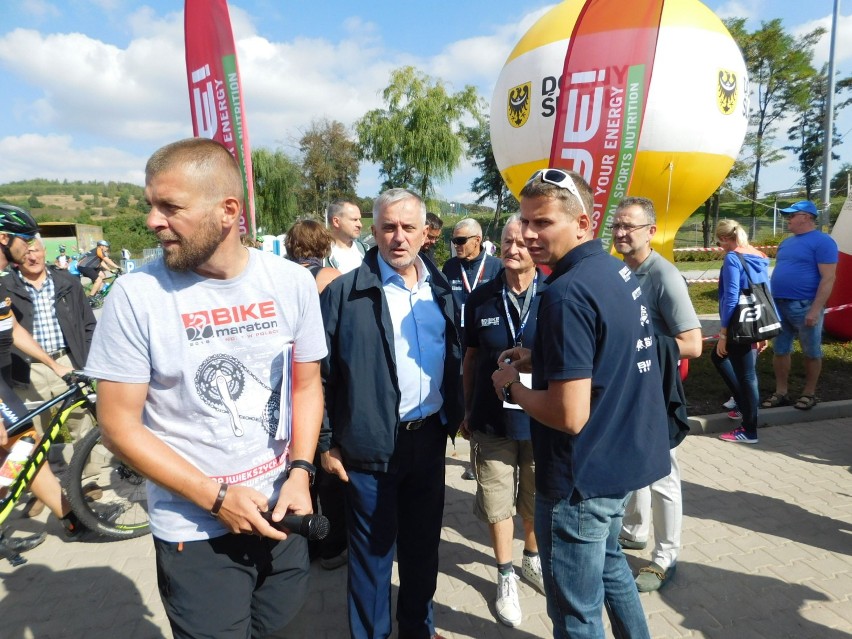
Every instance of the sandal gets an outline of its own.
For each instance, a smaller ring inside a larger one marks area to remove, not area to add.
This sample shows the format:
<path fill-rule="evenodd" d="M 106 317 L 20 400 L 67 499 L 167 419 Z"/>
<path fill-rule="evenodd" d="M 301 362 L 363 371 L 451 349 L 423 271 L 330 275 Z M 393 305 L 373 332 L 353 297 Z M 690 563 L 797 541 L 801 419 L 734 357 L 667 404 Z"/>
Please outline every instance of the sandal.
<path fill-rule="evenodd" d="M 802 395 L 796 402 L 793 407 L 800 410 L 810 410 L 816 405 L 818 401 L 815 395 Z"/>
<path fill-rule="evenodd" d="M 788 406 L 791 402 L 789 396 L 775 392 L 761 402 L 761 408 L 773 408 L 781 406 Z"/>

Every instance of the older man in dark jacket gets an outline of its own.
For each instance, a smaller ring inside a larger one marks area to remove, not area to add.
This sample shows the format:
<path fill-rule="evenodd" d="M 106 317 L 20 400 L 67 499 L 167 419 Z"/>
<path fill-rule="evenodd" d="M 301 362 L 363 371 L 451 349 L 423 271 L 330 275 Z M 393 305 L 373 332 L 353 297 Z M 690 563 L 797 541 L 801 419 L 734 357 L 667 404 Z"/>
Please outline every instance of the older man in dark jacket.
<path fill-rule="evenodd" d="M 400 582 L 397 611 L 400 639 L 436 637 L 431 604 L 437 582 L 439 544 L 443 510 L 446 437 L 456 431 L 463 412 L 459 397 L 461 347 L 454 322 L 455 312 L 450 285 L 432 263 L 417 256 L 426 234 L 426 208 L 417 194 L 401 189 L 390 189 L 375 200 L 373 233 L 378 246 L 368 252 L 360 267 L 329 284 L 321 299 L 329 349 L 323 368 L 327 412 L 319 444 L 324 468 L 347 482 L 347 521 L 349 533 L 349 621 L 351 638 L 388 637 L 391 633 L 391 574 L 395 551 L 398 561 Z"/>
<path fill-rule="evenodd" d="M 19 323 L 30 332 L 42 348 L 60 364 L 76 369 L 82 369 L 86 361 L 95 327 L 96 320 L 79 280 L 65 271 L 50 269 L 46 266 L 45 250 L 41 240 L 37 240 L 29 249 L 19 269 L 7 273 L 3 280 L 11 296 L 14 313 Z M 22 353 L 14 348 L 12 370 L 13 380 L 22 387 L 20 394 L 25 400 L 44 401 L 67 390 L 67 385 L 43 364 L 32 362 Z M 69 429 L 75 441 L 91 429 L 93 423 L 87 412 L 81 412 L 69 419 Z"/>

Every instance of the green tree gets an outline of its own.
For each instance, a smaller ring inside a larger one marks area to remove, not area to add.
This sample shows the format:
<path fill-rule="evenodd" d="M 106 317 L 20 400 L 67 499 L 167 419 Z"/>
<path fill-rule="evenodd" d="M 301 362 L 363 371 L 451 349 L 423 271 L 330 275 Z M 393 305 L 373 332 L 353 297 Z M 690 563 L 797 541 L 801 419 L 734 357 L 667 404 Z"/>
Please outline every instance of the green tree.
<path fill-rule="evenodd" d="M 812 65 L 813 47 L 826 30 L 818 28 L 800 37 L 795 37 L 784 30 L 780 19 L 763 22 L 757 31 L 747 32 L 744 18 L 732 18 L 724 22 L 743 53 L 751 85 L 750 136 L 746 137 L 744 147 L 746 155 L 752 155 L 751 209 L 752 236 L 755 230 L 756 202 L 759 186 L 761 168 L 779 160 L 784 156 L 774 144 L 778 121 L 792 112 L 798 112 L 806 108 L 811 81 L 816 72 Z"/>
<path fill-rule="evenodd" d="M 502 211 L 513 212 L 519 210 L 519 203 L 508 188 L 500 172 L 494 157 L 491 141 L 489 123 L 486 115 L 475 126 L 467 127 L 463 129 L 468 144 L 468 156 L 472 159 L 474 164 L 480 171 L 480 175 L 471 182 L 471 189 L 479 196 L 475 202 L 480 205 L 487 201 L 495 201 L 495 207 L 493 219 L 489 226 L 497 227 Z"/>
<path fill-rule="evenodd" d="M 461 130 L 464 117 L 479 118 L 482 108 L 474 87 L 468 86 L 458 93 L 449 93 L 443 83 L 424 74 L 413 67 L 408 66 L 391 71 L 390 82 L 382 93 L 386 108 L 369 111 L 355 124 L 362 158 L 377 163 L 384 178 L 382 188 L 405 187 L 417 191 L 424 199 L 434 192 L 434 183 L 449 178 L 460 165 L 464 152 L 464 136 Z"/>
<path fill-rule="evenodd" d="M 812 77 L 808 103 L 795 117 L 793 126 L 788 129 L 788 137 L 796 143 L 783 148 L 796 153 L 802 177 L 800 183 L 804 186 L 807 199 L 814 199 L 812 195 L 822 182 L 820 170 L 824 154 L 826 136 L 824 126 L 827 104 L 828 78 L 826 65 L 819 74 Z M 835 96 L 838 97 L 852 87 L 852 77 L 846 77 L 835 82 Z M 840 112 L 850 104 L 851 99 L 834 100 L 833 115 L 835 123 Z M 836 129 L 832 132 L 832 149 L 841 143 L 842 138 Z M 839 159 L 838 155 L 832 151 L 832 159 Z"/>
<path fill-rule="evenodd" d="M 274 151 L 263 148 L 252 150 L 256 217 L 256 225 L 268 234 L 282 234 L 299 217 L 300 212 L 297 194 L 303 187 L 303 179 L 298 163 L 279 150 Z"/>
<path fill-rule="evenodd" d="M 303 155 L 302 168 L 305 184 L 302 200 L 304 210 L 309 211 L 320 217 L 330 202 L 340 198 L 353 199 L 359 171 L 358 145 L 351 139 L 344 125 L 340 122 L 322 119 L 314 121 L 300 140 L 300 149 Z"/>
<path fill-rule="evenodd" d="M 126 248 L 135 254 L 141 253 L 143 249 L 153 247 L 156 243 L 156 239 L 153 233 L 146 226 L 146 215 L 135 212 L 128 212 L 100 222 L 105 236 L 113 243 L 115 247 Z M 114 252 L 118 250 L 114 248 Z"/>
<path fill-rule="evenodd" d="M 846 193 L 848 196 L 848 184 L 849 176 L 852 175 L 852 164 L 848 163 L 844 163 L 836 173 L 830 182 L 830 189 L 833 194 L 837 194 Z"/>
<path fill-rule="evenodd" d="M 44 207 L 44 204 L 39 200 L 37 196 L 33 193 L 27 200 L 28 207 L 31 209 L 42 208 Z"/>

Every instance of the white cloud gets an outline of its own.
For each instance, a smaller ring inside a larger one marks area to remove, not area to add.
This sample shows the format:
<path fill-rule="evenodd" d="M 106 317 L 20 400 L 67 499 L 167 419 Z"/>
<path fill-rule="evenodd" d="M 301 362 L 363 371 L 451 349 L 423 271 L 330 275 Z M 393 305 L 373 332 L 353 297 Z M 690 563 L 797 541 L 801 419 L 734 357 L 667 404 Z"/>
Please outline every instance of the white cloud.
<path fill-rule="evenodd" d="M 0 182 L 37 177 L 142 181 L 143 162 L 155 147 L 192 134 L 186 77 L 182 11 L 159 14 L 145 5 L 120 18 L 120 5 L 132 6 L 125 2 L 93 0 L 106 10 L 118 9 L 110 18 L 117 28 L 130 35 L 130 41 L 120 46 L 83 33 L 47 33 L 21 28 L 0 34 L 0 64 L 7 81 L 28 88 L 0 107 L 0 148 L 13 152 L 0 161 Z M 313 120 L 325 117 L 351 126 L 364 112 L 382 105 L 380 91 L 386 86 L 391 70 L 410 63 L 458 89 L 472 83 L 488 101 L 496 78 L 515 42 L 550 6 L 488 28 L 488 32 L 450 44 L 434 57 L 423 59 L 407 54 L 389 52 L 376 25 L 358 18 L 347 18 L 342 40 L 299 37 L 280 42 L 259 33 L 253 16 L 231 5 L 230 12 L 236 42 L 252 146 L 278 147 L 295 154 L 294 143 Z M 472 201 L 467 189 L 475 171 L 467 162 L 445 189 L 450 199 Z M 377 191 L 379 179 L 366 173 L 360 178 L 359 193 Z"/>
<path fill-rule="evenodd" d="M 814 66 L 818 69 L 828 62 L 829 57 L 832 16 L 828 14 L 826 17 L 799 25 L 791 29 L 791 33 L 796 37 L 800 37 L 820 27 L 825 29 L 825 33 L 814 48 Z M 838 19 L 835 47 L 835 65 L 840 65 L 852 59 L 852 15 L 845 16 L 840 15 Z"/>
<path fill-rule="evenodd" d="M 715 13 L 722 19 L 733 18 L 744 18 L 747 20 L 755 19 L 760 13 L 760 9 L 763 3 L 759 0 L 729 0 L 715 9 Z"/>
<path fill-rule="evenodd" d="M 24 134 L 0 139 L 0 175 L 4 182 L 30 179 L 34 178 L 80 180 L 113 180 L 144 184 L 144 166 L 146 159 L 115 148 L 94 146 L 83 148 L 69 135 L 47 135 Z"/>
<path fill-rule="evenodd" d="M 44 36 L 33 30 L 17 29 L 0 38 L 0 61 L 24 81 L 39 88 L 43 96 L 33 102 L 32 124 L 51 127 L 59 131 L 80 132 L 118 141 L 146 139 L 174 135 L 183 127 L 189 107 L 183 67 L 174 65 L 173 59 L 183 59 L 182 51 L 167 40 L 136 39 L 124 50 L 78 33 Z"/>

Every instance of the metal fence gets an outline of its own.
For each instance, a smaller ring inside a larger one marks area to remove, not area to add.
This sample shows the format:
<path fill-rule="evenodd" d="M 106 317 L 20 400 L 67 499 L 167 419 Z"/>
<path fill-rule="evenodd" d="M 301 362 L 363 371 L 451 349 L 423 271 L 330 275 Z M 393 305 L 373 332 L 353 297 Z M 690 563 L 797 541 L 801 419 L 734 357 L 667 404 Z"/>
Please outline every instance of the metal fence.
<path fill-rule="evenodd" d="M 776 221 L 771 218 L 758 218 L 754 220 L 748 216 L 739 217 L 733 216 L 726 219 L 733 219 L 740 223 L 749 235 L 749 240 L 752 245 L 758 245 L 769 244 L 776 245 L 788 235 L 787 228 L 783 218 L 779 215 Z M 705 247 L 705 235 L 703 227 L 703 218 L 697 218 L 693 216 L 682 225 L 675 237 L 674 248 L 688 248 Z M 706 246 L 715 246 L 714 232 L 715 228 L 715 221 L 711 220 L 711 225 L 706 235 Z"/>

